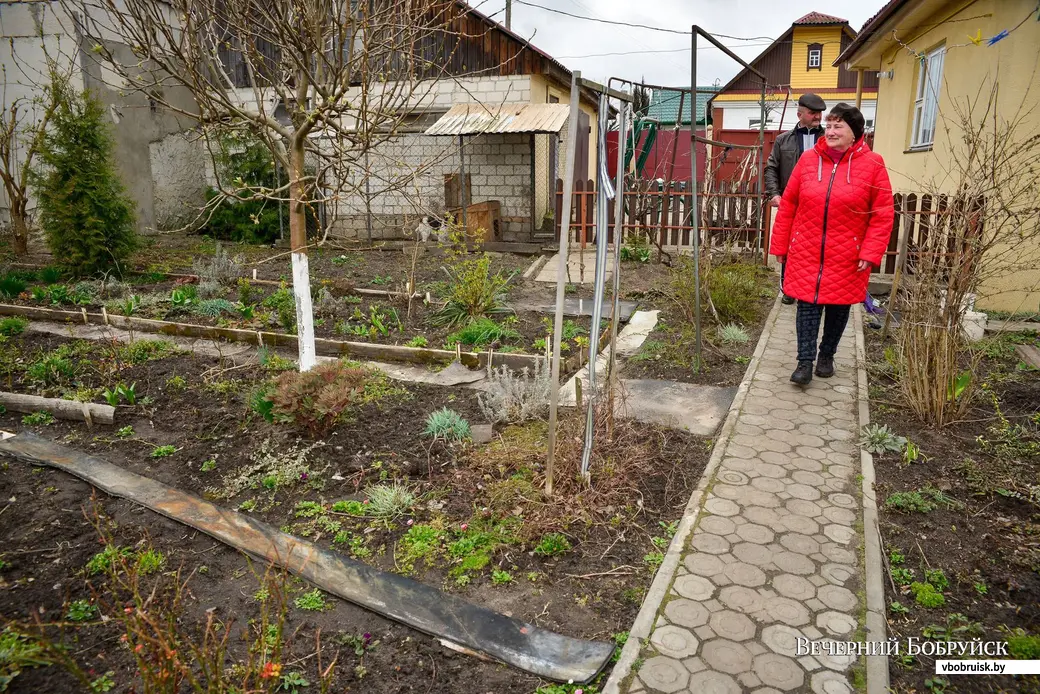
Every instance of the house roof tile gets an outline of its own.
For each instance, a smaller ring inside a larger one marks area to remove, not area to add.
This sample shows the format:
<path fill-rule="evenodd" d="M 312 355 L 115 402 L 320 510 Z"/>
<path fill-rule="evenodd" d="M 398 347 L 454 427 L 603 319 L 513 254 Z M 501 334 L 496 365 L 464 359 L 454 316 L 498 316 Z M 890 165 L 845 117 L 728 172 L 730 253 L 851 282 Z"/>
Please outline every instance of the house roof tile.
<path fill-rule="evenodd" d="M 813 11 L 792 23 L 795 25 L 810 25 L 833 24 L 843 24 L 848 23 L 846 19 L 841 18 Z"/>

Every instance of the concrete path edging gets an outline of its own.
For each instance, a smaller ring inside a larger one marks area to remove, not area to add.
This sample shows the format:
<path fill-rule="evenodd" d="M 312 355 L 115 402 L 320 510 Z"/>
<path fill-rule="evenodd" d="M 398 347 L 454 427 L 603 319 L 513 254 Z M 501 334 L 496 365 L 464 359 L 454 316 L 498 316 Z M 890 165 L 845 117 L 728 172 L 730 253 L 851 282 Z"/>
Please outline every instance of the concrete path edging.
<path fill-rule="evenodd" d="M 766 320 L 764 329 L 717 438 L 708 462 L 697 486 L 692 494 L 673 538 L 630 630 L 628 639 L 611 674 L 603 688 L 603 694 L 619 694 L 621 683 L 629 676 L 643 646 L 643 641 L 649 638 L 654 625 L 655 618 L 670 587 L 690 534 L 699 519 L 705 495 L 722 461 L 728 440 L 732 435 L 740 412 L 747 397 L 754 374 L 757 370 L 781 305 L 778 297 Z"/>
<path fill-rule="evenodd" d="M 860 457 L 862 488 L 864 547 L 864 570 L 866 601 L 866 641 L 880 643 L 886 640 L 887 627 L 884 582 L 882 574 L 883 560 L 876 494 L 874 486 L 876 478 L 872 455 L 861 448 Z M 869 393 L 866 368 L 867 361 L 863 323 L 862 305 L 857 305 L 854 312 L 857 366 L 857 394 L 860 431 L 870 423 L 869 408 Z M 879 655 L 866 657 L 867 694 L 886 694 L 889 690 L 890 678 L 888 657 Z"/>

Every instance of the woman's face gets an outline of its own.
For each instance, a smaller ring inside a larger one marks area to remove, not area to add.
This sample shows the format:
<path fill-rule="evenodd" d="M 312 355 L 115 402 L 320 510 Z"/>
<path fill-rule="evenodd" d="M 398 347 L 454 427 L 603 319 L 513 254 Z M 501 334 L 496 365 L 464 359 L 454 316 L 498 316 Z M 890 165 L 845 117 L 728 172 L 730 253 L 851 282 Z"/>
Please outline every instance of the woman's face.
<path fill-rule="evenodd" d="M 855 138 L 851 129 L 845 122 L 837 119 L 829 119 L 826 123 L 825 137 L 828 145 L 836 150 L 843 151 L 849 148 L 853 143 Z"/>

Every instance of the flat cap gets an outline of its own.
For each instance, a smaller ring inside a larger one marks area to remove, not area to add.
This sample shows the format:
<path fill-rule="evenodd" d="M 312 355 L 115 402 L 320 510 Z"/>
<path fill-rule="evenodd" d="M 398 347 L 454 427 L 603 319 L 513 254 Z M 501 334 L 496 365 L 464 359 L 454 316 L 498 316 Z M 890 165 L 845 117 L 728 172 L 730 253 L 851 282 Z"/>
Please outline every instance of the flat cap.
<path fill-rule="evenodd" d="M 826 105 L 823 99 L 817 95 L 812 93 L 806 93 L 801 96 L 798 101 L 798 105 L 814 111 L 822 112 L 822 111 L 826 110 Z"/>

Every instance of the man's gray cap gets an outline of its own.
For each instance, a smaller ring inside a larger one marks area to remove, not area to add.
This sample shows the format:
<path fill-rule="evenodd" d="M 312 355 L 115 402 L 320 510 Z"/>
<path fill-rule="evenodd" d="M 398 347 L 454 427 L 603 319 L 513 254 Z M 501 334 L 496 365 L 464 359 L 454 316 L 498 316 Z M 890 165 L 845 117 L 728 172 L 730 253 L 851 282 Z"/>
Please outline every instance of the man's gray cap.
<path fill-rule="evenodd" d="M 814 111 L 822 112 L 826 110 L 826 104 L 822 98 L 815 94 L 811 93 L 806 93 L 801 96 L 798 101 L 798 105 Z"/>

